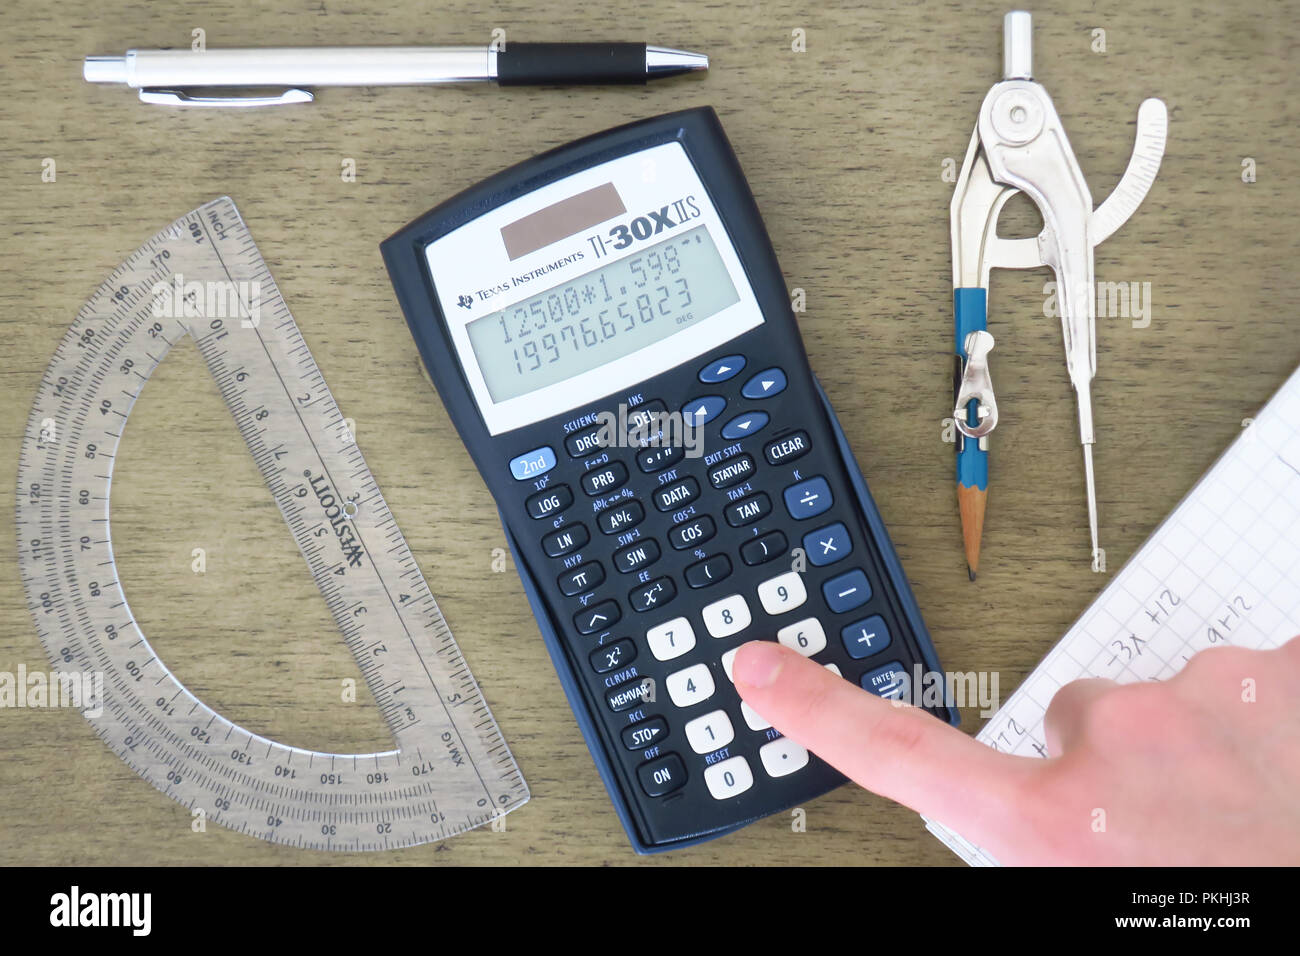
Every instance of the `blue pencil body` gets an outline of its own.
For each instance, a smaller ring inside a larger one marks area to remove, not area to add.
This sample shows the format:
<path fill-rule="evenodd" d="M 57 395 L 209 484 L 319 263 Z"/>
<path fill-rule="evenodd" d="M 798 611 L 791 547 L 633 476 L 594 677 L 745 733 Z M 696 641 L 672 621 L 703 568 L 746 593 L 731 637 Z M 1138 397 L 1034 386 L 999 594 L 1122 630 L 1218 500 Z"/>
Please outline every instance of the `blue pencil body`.
<path fill-rule="evenodd" d="M 962 366 L 965 356 L 964 343 L 969 333 L 976 331 L 986 331 L 987 315 L 987 290 L 980 287 L 954 289 L 954 297 L 956 372 L 954 383 L 954 397 L 961 377 Z M 976 488 L 983 491 L 988 488 L 988 452 L 980 448 L 978 440 L 965 439 L 958 433 L 956 479 L 959 487 Z M 973 426 L 977 424 L 976 409 L 978 402 L 970 401 L 967 408 L 967 424 Z"/>

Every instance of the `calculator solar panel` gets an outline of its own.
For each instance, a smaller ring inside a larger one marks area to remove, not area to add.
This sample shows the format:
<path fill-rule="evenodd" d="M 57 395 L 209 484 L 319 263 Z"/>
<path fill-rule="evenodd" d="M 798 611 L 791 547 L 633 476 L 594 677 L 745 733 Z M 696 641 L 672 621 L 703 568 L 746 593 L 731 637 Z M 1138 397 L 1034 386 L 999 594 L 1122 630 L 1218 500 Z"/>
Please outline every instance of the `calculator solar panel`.
<path fill-rule="evenodd" d="M 736 649 L 750 639 L 778 640 L 875 694 L 911 700 L 921 674 L 939 670 L 932 646 L 899 562 L 836 418 L 809 367 L 780 270 L 744 178 L 713 110 L 704 107 L 628 124 L 525 161 L 446 202 L 385 241 L 382 252 L 423 362 L 494 498 L 533 611 L 595 762 L 633 846 L 644 853 L 684 846 L 798 805 L 842 783 L 843 777 L 780 732 L 738 698 L 729 673 Z M 956 723 L 955 709 L 930 705 L 935 716 Z"/>

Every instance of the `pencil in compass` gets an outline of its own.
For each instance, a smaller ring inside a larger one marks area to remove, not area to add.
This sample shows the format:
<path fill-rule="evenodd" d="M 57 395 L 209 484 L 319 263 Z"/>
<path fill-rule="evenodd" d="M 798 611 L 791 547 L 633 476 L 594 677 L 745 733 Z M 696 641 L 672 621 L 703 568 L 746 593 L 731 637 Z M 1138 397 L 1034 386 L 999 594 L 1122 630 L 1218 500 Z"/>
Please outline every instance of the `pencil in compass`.
<path fill-rule="evenodd" d="M 976 580 L 988 493 L 989 463 L 986 437 L 971 438 L 957 430 L 956 487 L 966 561 L 970 580 Z M 973 332 L 986 332 L 987 289 L 981 288 L 956 288 L 954 294 L 956 369 L 954 380 L 954 399 L 958 400 L 968 359 L 966 343 Z M 979 425 L 979 400 L 973 398 L 957 410 L 965 412 L 967 425 L 972 428 Z"/>

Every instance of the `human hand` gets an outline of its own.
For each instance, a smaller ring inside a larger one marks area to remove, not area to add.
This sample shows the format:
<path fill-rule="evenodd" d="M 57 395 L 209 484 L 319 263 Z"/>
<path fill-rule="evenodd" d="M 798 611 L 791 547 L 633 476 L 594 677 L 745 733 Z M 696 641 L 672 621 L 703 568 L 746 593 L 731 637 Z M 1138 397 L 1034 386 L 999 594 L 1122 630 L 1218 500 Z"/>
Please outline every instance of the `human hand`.
<path fill-rule="evenodd" d="M 1076 864 L 1151 865 L 1300 865 L 1300 636 L 1276 650 L 1260 651 L 1226 647 L 1199 652 L 1170 680 L 1122 685 L 1103 679 L 1078 680 L 1060 689 L 1044 717 L 1049 759 L 1022 757 L 998 752 L 919 709 L 879 698 L 776 642 L 756 641 L 742 646 L 733 663 L 734 682 L 742 698 L 786 736 L 815 753 L 862 786 L 946 824 L 1008 865 Z"/>

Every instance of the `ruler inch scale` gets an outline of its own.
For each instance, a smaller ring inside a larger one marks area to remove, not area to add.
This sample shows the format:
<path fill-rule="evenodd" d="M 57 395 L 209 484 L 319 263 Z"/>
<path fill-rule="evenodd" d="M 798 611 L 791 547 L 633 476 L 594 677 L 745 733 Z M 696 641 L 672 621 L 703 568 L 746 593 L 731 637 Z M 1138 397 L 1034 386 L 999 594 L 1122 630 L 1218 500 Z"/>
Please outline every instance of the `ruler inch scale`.
<path fill-rule="evenodd" d="M 226 196 L 200 206 L 151 238 L 116 268 L 82 308 L 42 378 L 21 447 L 16 516 L 21 577 L 39 635 L 56 673 L 102 674 L 102 697 L 79 703 L 97 735 L 147 782 L 205 818 L 252 836 L 297 847 L 354 851 L 390 849 L 440 840 L 492 821 L 529 800 L 528 787 L 326 383 L 233 202 Z M 188 335 L 201 354 L 395 740 L 394 750 L 365 754 L 335 754 L 284 745 L 232 723 L 195 697 L 156 655 L 131 614 L 111 549 L 110 490 L 117 446 L 132 405 L 170 349 Z"/>

